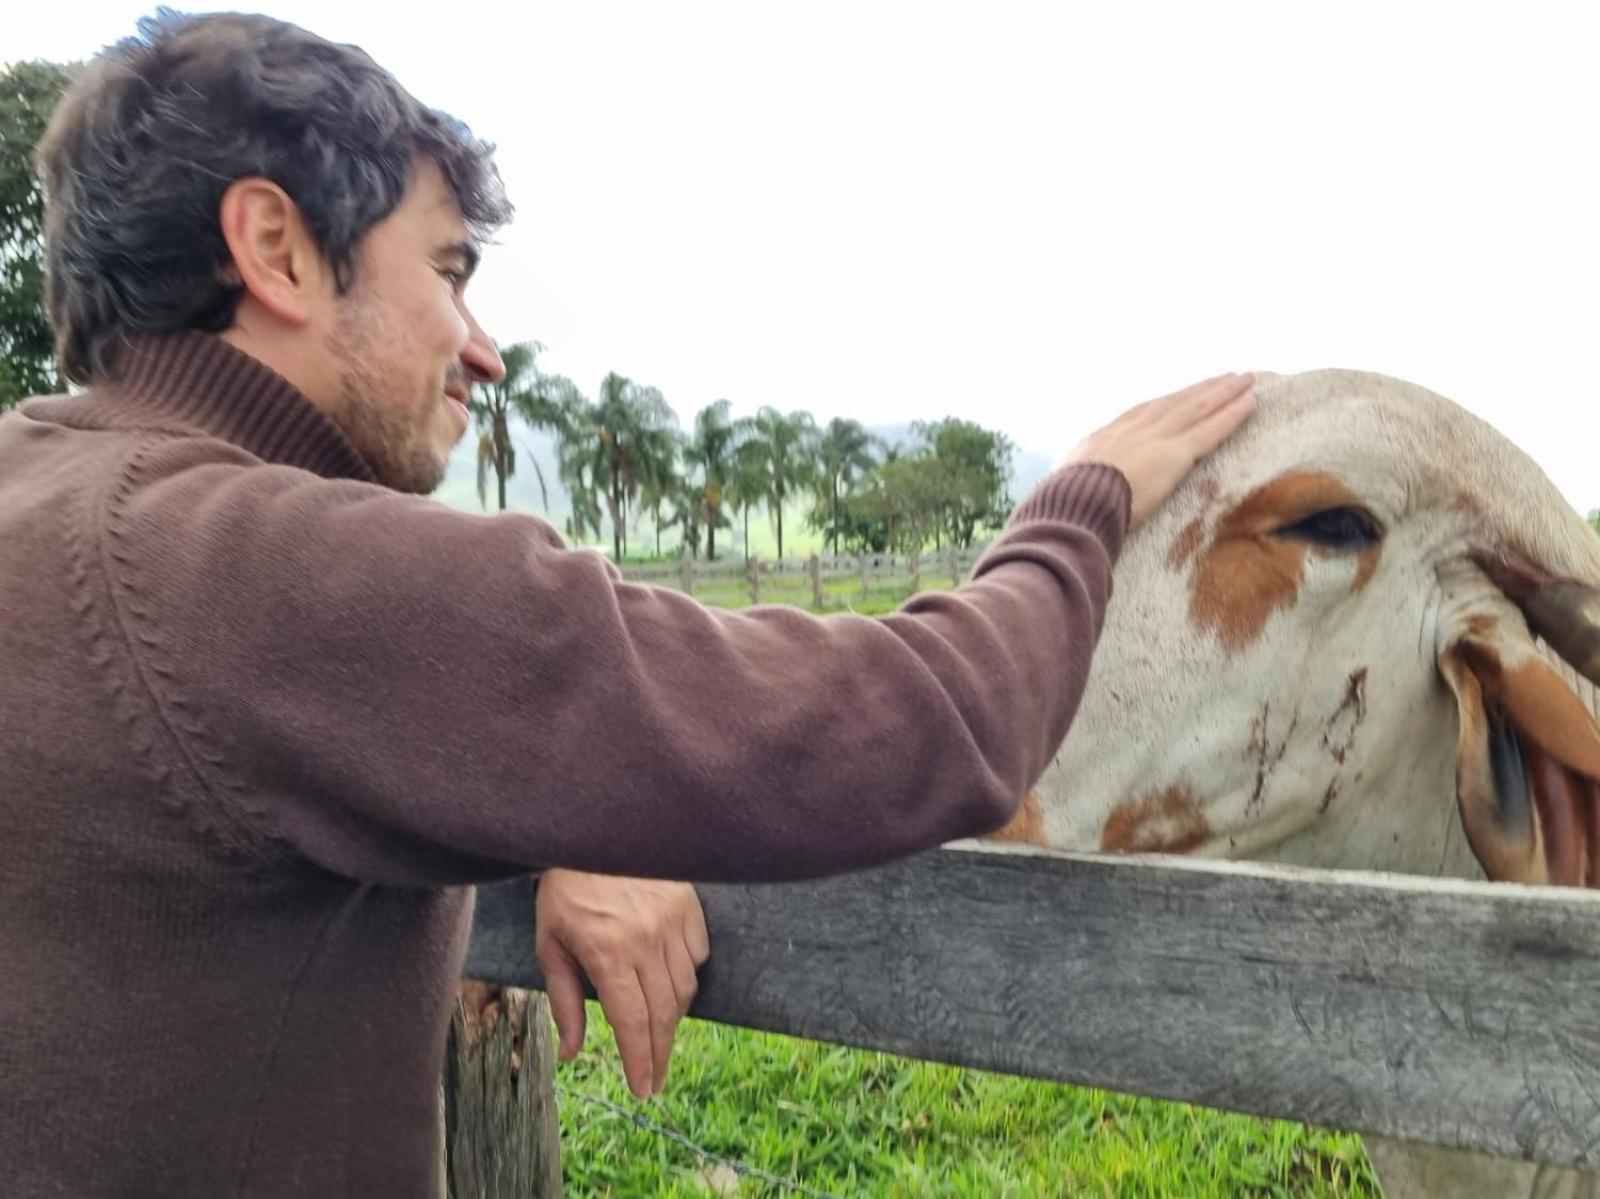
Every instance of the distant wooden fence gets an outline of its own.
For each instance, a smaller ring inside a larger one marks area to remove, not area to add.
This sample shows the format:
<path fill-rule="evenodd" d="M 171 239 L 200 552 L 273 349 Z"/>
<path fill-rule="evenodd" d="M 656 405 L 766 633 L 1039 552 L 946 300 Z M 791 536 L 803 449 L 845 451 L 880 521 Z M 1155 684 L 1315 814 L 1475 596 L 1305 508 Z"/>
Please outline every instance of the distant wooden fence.
<path fill-rule="evenodd" d="M 969 574 L 985 547 L 977 546 L 965 549 L 947 549 L 908 554 L 870 554 L 773 559 L 730 557 L 707 561 L 686 557 L 677 562 L 624 565 L 623 576 L 630 581 L 677 588 L 711 604 L 752 603 L 782 603 L 822 610 L 887 599 L 899 599 L 928 588 L 957 586 Z"/>
<path fill-rule="evenodd" d="M 1600 1166 L 1600 893 L 1165 858 L 1075 856 L 1012 850 L 950 848 L 882 869 L 814 883 L 700 888 L 713 944 L 693 1016 L 863 1048 L 1561 1165 Z M 482 889 L 467 969 L 469 977 L 539 988 L 526 884 Z"/>

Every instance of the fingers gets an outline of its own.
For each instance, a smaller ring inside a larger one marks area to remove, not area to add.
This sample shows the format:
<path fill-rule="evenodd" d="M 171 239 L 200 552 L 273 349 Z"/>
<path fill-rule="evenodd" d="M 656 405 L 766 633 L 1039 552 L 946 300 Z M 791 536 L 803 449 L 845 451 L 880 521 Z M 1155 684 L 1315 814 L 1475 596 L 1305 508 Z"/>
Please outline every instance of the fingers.
<path fill-rule="evenodd" d="M 595 981 L 597 995 L 611 1025 L 627 1083 L 635 1098 L 644 1099 L 655 1093 L 655 1079 L 651 1008 L 638 974 L 630 970 L 620 970 Z"/>
<path fill-rule="evenodd" d="M 680 1002 L 678 984 L 668 959 L 668 954 L 664 952 L 659 963 L 640 973 L 639 980 L 649 1006 L 649 1022 L 651 1039 L 653 1093 L 660 1093 L 666 1080 L 676 1028 L 687 1006 Z"/>
<path fill-rule="evenodd" d="M 1254 413 L 1256 406 L 1253 389 L 1248 389 L 1234 395 L 1197 422 L 1189 431 L 1189 443 L 1196 460 L 1205 457 L 1225 441 Z"/>
<path fill-rule="evenodd" d="M 624 879 L 553 870 L 544 873 L 537 894 L 538 949 L 560 1038 L 562 1060 L 569 1060 L 581 1046 L 584 1034 L 583 977 L 590 979 L 614 1033 L 627 1082 L 634 1095 L 642 1099 L 660 1091 L 666 1079 L 677 1027 L 697 991 L 696 966 L 708 958 L 709 942 L 703 912 L 693 888 L 683 884 Z"/>
<path fill-rule="evenodd" d="M 1227 372 L 1190 385 L 1156 402 L 1160 406 L 1179 407 L 1212 394 L 1231 385 L 1233 381 L 1240 377 L 1237 372 Z"/>
<path fill-rule="evenodd" d="M 554 941 L 540 944 L 538 954 L 546 985 L 546 994 L 558 1032 L 558 1058 L 562 1061 L 571 1061 L 582 1047 L 586 1034 L 586 1018 L 585 999 L 581 976 L 577 962 Z"/>
<path fill-rule="evenodd" d="M 1253 388 L 1255 380 L 1253 374 L 1229 373 L 1187 388 L 1160 402 L 1160 425 L 1173 431 L 1181 431 L 1201 421 L 1230 404 Z"/>

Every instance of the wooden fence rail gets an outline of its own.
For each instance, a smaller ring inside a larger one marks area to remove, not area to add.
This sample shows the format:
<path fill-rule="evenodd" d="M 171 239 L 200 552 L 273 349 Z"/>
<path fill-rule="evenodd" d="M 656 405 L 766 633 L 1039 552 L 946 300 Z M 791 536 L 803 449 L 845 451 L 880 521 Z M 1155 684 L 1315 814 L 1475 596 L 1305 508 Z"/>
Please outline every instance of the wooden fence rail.
<path fill-rule="evenodd" d="M 1078 857 L 1026 851 L 952 848 L 877 870 L 816 883 L 700 888 L 714 947 L 692 1014 L 707 1019 L 892 1053 L 1563 1165 L 1600 1166 L 1600 895 L 1569 890 L 1156 858 Z M 526 884 L 482 889 L 467 970 L 469 977 L 539 987 Z"/>

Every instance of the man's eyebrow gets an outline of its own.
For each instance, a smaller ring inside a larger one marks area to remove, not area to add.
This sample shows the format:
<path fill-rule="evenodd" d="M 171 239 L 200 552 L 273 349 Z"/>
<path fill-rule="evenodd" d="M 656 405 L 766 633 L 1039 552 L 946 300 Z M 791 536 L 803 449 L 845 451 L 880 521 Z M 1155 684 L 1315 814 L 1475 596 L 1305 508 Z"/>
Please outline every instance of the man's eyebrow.
<path fill-rule="evenodd" d="M 480 252 L 477 246 L 469 241 L 457 241 L 441 247 L 434 252 L 437 258 L 456 257 L 463 267 L 463 273 L 468 279 L 476 272 L 480 259 Z"/>

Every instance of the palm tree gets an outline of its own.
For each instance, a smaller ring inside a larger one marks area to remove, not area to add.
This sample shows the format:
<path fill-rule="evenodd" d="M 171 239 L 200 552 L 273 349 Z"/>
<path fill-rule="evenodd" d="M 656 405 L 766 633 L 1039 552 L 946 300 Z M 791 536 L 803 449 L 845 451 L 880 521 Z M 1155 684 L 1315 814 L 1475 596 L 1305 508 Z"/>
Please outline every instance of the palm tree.
<path fill-rule="evenodd" d="M 831 538 L 833 555 L 837 556 L 842 513 L 841 500 L 864 474 L 877 464 L 871 449 L 873 440 L 859 420 L 835 417 L 831 420 L 817 441 L 817 499 L 827 505 L 827 528 Z"/>
<path fill-rule="evenodd" d="M 771 407 L 763 407 L 756 415 L 754 423 L 754 441 L 762 447 L 760 452 L 766 479 L 766 503 L 775 524 L 778 558 L 783 557 L 783 507 L 792 494 L 810 485 L 815 477 L 815 444 L 817 433 L 813 418 L 808 412 L 798 411 L 786 415 Z"/>
<path fill-rule="evenodd" d="M 516 468 L 516 456 L 510 430 L 513 417 L 530 426 L 552 428 L 560 435 L 566 421 L 572 386 L 566 378 L 542 374 L 537 367 L 537 357 L 545 348 L 535 340 L 513 344 L 500 351 L 506 375 L 496 383 L 478 384 L 468 402 L 479 436 L 477 459 L 477 488 L 481 506 L 487 507 L 487 480 L 491 469 L 496 479 L 499 510 L 507 508 L 507 485 Z M 542 505 L 548 510 L 546 481 L 536 459 L 530 456 L 540 487 Z"/>
<path fill-rule="evenodd" d="M 728 524 L 721 514 L 736 452 L 747 426 L 730 420 L 731 401 L 721 399 L 702 409 L 695 416 L 693 430 L 684 448 L 685 461 L 698 470 L 703 492 L 707 538 L 707 560 L 715 560 L 715 528 Z"/>
<path fill-rule="evenodd" d="M 739 421 L 744 438 L 735 449 L 726 479 L 723 497 L 725 502 L 741 513 L 743 524 L 743 540 L 746 563 L 750 560 L 749 521 L 750 509 L 764 501 L 767 494 L 767 479 L 763 448 L 753 435 L 753 421 Z"/>
<path fill-rule="evenodd" d="M 682 545 L 693 558 L 698 558 L 702 531 L 704 510 L 703 491 L 697 483 L 680 479 L 680 486 L 670 497 L 672 509 L 665 526 L 682 528 Z"/>
<path fill-rule="evenodd" d="M 662 472 L 676 455 L 675 416 L 658 390 L 637 385 L 612 371 L 602 381 L 596 403 L 584 406 L 574 414 L 561 448 L 562 477 L 573 494 L 573 526 L 575 537 L 599 531 L 602 501 L 612 524 L 614 557 L 619 563 L 624 556 L 627 513 L 646 480 Z"/>
<path fill-rule="evenodd" d="M 682 436 L 671 430 L 673 446 L 670 453 L 657 458 L 651 458 L 646 461 L 639 496 L 640 508 L 650 511 L 655 533 L 655 552 L 658 559 L 661 554 L 662 506 L 673 499 L 684 488 L 685 478 L 678 468 L 678 460 L 685 448 Z"/>

